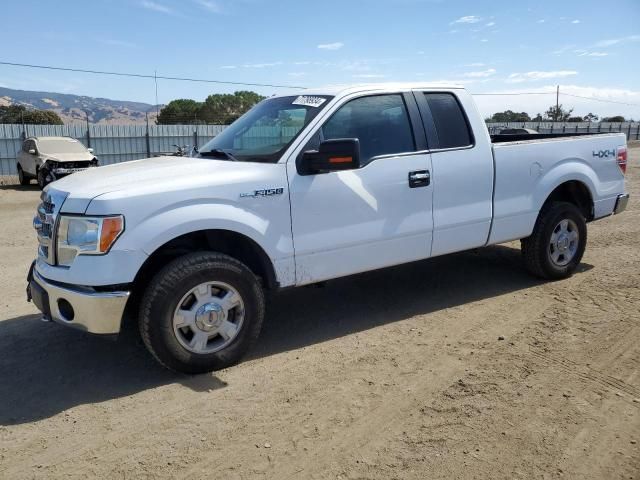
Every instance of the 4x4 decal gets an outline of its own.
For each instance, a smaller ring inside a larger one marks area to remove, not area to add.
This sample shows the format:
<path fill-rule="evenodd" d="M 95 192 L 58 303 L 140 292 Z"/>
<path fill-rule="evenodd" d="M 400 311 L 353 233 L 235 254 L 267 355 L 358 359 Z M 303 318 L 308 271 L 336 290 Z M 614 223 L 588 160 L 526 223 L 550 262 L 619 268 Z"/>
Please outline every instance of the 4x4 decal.
<path fill-rule="evenodd" d="M 592 155 L 593 157 L 604 158 L 615 157 L 616 153 L 615 149 L 610 149 L 612 150 L 606 150 L 592 151 Z"/>

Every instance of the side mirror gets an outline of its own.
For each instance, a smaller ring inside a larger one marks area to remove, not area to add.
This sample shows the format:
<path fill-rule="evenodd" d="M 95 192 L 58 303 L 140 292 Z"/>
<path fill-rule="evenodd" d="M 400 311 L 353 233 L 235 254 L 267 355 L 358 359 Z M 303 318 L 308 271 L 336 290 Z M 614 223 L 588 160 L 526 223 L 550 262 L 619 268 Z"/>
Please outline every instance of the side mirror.
<path fill-rule="evenodd" d="M 29 149 L 28 152 L 29 154 L 34 155 L 36 154 L 36 150 L 34 149 Z"/>
<path fill-rule="evenodd" d="M 94 149 L 90 147 L 91 148 L 87 148 L 87 151 L 92 154 L 93 154 L 94 150 Z"/>
<path fill-rule="evenodd" d="M 301 159 L 298 165 L 298 173 L 301 175 L 309 175 L 334 171 L 350 170 L 360 168 L 360 151 L 359 140 L 355 138 L 347 139 L 334 139 L 321 142 L 318 150 L 311 150 L 303 152 Z"/>

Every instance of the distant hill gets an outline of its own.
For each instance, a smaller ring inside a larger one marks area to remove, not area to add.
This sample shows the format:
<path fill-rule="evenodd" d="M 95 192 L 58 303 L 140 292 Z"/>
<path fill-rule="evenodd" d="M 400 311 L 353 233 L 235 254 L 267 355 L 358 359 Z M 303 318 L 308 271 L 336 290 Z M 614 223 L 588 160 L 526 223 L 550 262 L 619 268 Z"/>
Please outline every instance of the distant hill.
<path fill-rule="evenodd" d="M 55 111 L 65 124 L 82 123 L 86 122 L 85 111 L 89 114 L 89 122 L 96 124 L 144 124 L 146 120 L 144 115 L 148 113 L 150 124 L 155 124 L 156 115 L 156 106 L 142 102 L 122 101 L 84 96 L 47 92 L 17 90 L 0 87 L 0 104 L 5 106 L 13 104 L 23 105 L 28 108 L 32 108 Z"/>

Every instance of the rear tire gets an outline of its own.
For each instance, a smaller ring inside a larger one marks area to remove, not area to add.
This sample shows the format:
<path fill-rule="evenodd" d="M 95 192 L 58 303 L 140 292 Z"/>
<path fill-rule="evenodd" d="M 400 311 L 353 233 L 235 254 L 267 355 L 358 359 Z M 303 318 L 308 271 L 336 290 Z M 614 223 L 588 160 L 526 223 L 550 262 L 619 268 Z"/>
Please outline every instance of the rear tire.
<path fill-rule="evenodd" d="M 538 277 L 551 280 L 567 278 L 573 274 L 582 259 L 587 241 L 587 232 L 586 221 L 581 211 L 573 204 L 566 202 L 554 202 L 542 208 L 531 236 L 521 240 L 521 247 L 525 265 L 529 272 Z"/>
<path fill-rule="evenodd" d="M 140 305 L 139 327 L 142 338 L 147 348 L 162 365 L 171 370 L 191 374 L 203 373 L 224 368 L 236 364 L 255 342 L 261 329 L 265 310 L 264 294 L 258 279 L 252 271 L 242 263 L 227 255 L 211 252 L 198 252 L 185 255 L 174 260 L 157 273 L 147 288 Z"/>
<path fill-rule="evenodd" d="M 18 173 L 18 177 L 20 185 L 25 186 L 29 185 L 30 183 L 30 177 L 27 176 L 24 172 L 20 164 L 19 163 L 17 167 Z"/>

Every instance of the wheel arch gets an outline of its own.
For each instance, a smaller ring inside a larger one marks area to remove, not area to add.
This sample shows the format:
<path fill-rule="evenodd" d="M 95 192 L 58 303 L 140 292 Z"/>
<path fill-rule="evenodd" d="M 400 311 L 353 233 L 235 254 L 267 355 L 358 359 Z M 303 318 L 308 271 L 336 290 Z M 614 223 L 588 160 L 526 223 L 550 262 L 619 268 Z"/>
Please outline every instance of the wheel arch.
<path fill-rule="evenodd" d="M 270 258 L 264 250 L 255 240 L 244 234 L 235 231 L 223 229 L 204 229 L 184 233 L 165 242 L 157 247 L 148 257 L 138 271 L 134 280 L 134 285 L 145 285 L 162 267 L 175 258 L 194 251 L 214 251 L 226 254 L 242 262 L 261 279 L 263 286 L 269 289 L 276 289 L 279 285 L 274 266 Z"/>
<path fill-rule="evenodd" d="M 580 210 L 587 221 L 593 220 L 594 216 L 594 200 L 590 189 L 585 182 L 575 179 L 570 180 L 566 180 L 556 186 L 546 197 L 541 206 L 540 211 L 553 202 L 562 201 L 570 203 L 574 205 Z"/>

